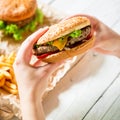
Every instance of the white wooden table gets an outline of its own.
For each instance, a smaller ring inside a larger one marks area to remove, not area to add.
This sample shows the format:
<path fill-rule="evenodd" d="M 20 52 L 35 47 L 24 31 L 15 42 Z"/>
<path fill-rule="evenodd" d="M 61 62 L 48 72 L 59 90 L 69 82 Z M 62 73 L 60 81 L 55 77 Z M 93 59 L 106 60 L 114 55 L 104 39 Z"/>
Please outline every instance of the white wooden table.
<path fill-rule="evenodd" d="M 70 70 L 56 87 L 47 97 L 44 102 L 44 107 L 46 115 L 47 120 L 120 120 L 120 59 L 117 58 L 112 56 L 106 56 L 98 54 L 95 57 L 92 52 L 93 51 L 89 51 L 89 53 L 76 65 Z M 120 0 L 98 0 L 100 1 L 94 0 L 59 0 L 40 0 L 44 3 L 48 4 L 56 10 L 57 10 L 62 13 L 64 13 L 70 15 L 80 13 L 92 15 L 96 17 L 102 21 L 114 30 L 120 34 Z"/>
<path fill-rule="evenodd" d="M 48 94 L 44 101 L 44 108 L 47 120 L 120 120 L 120 59 L 117 58 L 112 56 L 106 56 L 98 54 L 95 56 L 92 51 L 89 51 L 89 53 L 69 71 L 61 81 L 55 88 L 55 89 Z M 102 21 L 114 30 L 120 34 L 120 0 L 38 0 L 38 1 L 48 4 L 56 10 L 69 15 L 80 13 L 92 15 L 96 17 Z"/>

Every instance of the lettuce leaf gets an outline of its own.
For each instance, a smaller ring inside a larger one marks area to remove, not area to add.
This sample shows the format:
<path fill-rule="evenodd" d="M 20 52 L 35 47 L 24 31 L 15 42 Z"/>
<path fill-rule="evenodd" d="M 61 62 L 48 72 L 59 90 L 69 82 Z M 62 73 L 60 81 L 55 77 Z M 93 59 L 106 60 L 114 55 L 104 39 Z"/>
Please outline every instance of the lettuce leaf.
<path fill-rule="evenodd" d="M 24 33 L 25 32 L 30 32 L 28 31 L 33 32 L 34 32 L 39 24 L 43 24 L 44 15 L 43 14 L 41 10 L 39 9 L 36 10 L 35 18 L 26 25 L 25 26 L 20 28 L 15 24 L 9 24 L 7 25 L 4 21 L 0 20 L 0 30 L 3 30 L 6 35 L 12 35 L 13 38 L 17 41 L 18 41 L 22 40 L 22 36 Z"/>
<path fill-rule="evenodd" d="M 82 30 L 76 30 L 74 31 L 68 35 L 73 38 L 77 38 L 77 37 L 81 36 L 82 32 Z"/>
<path fill-rule="evenodd" d="M 1 19 L 0 22 L 0 30 L 5 28 L 5 24 Z"/>

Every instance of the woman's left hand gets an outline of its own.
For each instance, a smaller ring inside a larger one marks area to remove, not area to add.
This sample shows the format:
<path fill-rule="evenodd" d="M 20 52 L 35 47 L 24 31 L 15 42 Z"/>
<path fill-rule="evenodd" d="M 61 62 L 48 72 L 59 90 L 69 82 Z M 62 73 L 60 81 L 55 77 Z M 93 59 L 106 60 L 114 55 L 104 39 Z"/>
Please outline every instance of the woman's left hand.
<path fill-rule="evenodd" d="M 18 84 L 19 93 L 22 98 L 26 97 L 26 95 L 31 96 L 31 97 L 34 96 L 34 98 L 39 97 L 39 99 L 41 98 L 44 92 L 47 87 L 48 83 L 48 79 L 53 71 L 61 64 L 59 63 L 51 64 L 47 64 L 43 66 L 41 66 L 39 65 L 43 62 L 40 60 L 39 60 L 33 65 L 30 64 L 30 62 L 32 55 L 32 49 L 34 44 L 48 29 L 49 28 L 44 28 L 39 30 L 30 36 L 24 41 L 19 50 L 15 61 L 13 66 L 14 68 L 15 73 L 17 82 Z"/>

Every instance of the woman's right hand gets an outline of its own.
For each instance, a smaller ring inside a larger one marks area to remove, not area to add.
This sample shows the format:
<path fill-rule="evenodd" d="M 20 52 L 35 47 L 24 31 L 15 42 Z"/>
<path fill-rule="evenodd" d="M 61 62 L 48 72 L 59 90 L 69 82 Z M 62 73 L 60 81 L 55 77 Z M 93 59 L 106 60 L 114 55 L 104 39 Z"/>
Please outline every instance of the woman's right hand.
<path fill-rule="evenodd" d="M 96 39 L 93 49 L 94 50 L 101 53 L 105 54 L 114 55 L 118 57 L 120 57 L 120 35 L 118 34 L 106 25 L 97 19 L 91 16 L 87 16 L 90 20 L 93 26 L 93 28 L 95 32 L 95 38 L 96 36 L 95 40 Z"/>
<path fill-rule="evenodd" d="M 95 43 L 93 47 L 93 50 L 104 54 L 114 55 L 118 57 L 120 57 L 120 35 L 118 34 L 106 25 L 100 21 L 96 18 L 92 16 L 88 15 L 78 14 L 76 15 L 74 15 L 67 18 L 65 19 L 68 19 L 75 16 L 81 16 L 89 18 L 91 22 L 93 29 L 95 33 Z"/>

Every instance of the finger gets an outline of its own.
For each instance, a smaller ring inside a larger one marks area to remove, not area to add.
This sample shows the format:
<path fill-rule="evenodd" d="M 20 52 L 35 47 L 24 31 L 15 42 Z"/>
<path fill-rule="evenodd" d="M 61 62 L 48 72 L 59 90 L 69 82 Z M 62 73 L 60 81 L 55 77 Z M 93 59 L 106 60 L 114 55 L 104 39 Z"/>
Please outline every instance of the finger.
<path fill-rule="evenodd" d="M 36 68 L 47 65 L 49 63 L 46 63 L 40 60 L 38 60 L 33 64 L 31 65 Z"/>
<path fill-rule="evenodd" d="M 48 76 L 52 73 L 60 66 L 65 62 L 61 61 L 61 62 L 54 63 L 45 65 L 44 67 L 43 65 L 43 68 L 41 66 L 39 70 L 41 71 L 41 69 L 44 69 L 43 71 L 43 75 L 44 74 Z M 38 72 L 39 72 L 39 71 L 38 70 Z"/>
<path fill-rule="evenodd" d="M 99 48 L 95 48 L 94 50 L 100 53 L 105 54 L 112 54 L 111 51 L 106 50 Z"/>
<path fill-rule="evenodd" d="M 32 55 L 32 53 L 33 44 L 48 30 L 48 29 L 49 28 L 42 28 L 44 29 L 40 29 L 27 38 L 26 41 L 24 41 L 19 50 L 17 55 L 16 60 L 22 60 L 20 61 L 27 63 L 28 65 Z"/>

